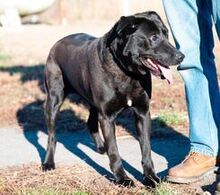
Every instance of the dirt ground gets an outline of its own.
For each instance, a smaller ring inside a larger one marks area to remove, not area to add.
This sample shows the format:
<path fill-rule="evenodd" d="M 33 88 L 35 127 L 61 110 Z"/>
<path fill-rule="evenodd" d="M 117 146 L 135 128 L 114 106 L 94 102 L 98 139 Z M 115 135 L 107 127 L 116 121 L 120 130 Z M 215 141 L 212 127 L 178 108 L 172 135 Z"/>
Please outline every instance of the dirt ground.
<path fill-rule="evenodd" d="M 69 34 L 77 32 L 86 32 L 98 36 L 100 36 L 109 30 L 114 22 L 109 21 L 104 23 L 86 24 L 76 24 L 73 26 L 56 26 L 38 25 L 32 26 L 28 25 L 17 29 L 0 29 L 0 95 L 1 99 L 0 104 L 0 128 L 12 127 L 21 131 L 29 131 L 39 129 L 46 130 L 44 118 L 43 107 L 45 96 L 43 85 L 43 72 L 45 63 L 49 50 L 54 43 L 61 38 Z M 153 118 L 153 135 L 159 133 L 172 133 L 179 132 L 187 135 L 188 129 L 187 113 L 184 96 L 184 88 L 183 83 L 175 68 L 173 68 L 174 84 L 171 86 L 165 81 L 153 78 L 153 92 L 151 104 L 151 114 Z M 63 131 L 74 131 L 86 128 L 86 122 L 88 115 L 88 111 L 86 105 L 76 96 L 70 96 L 63 105 L 58 120 L 57 127 Z M 119 116 L 117 123 L 117 136 L 130 134 L 130 130 L 134 130 L 134 123 L 132 111 L 128 110 Z M 30 188 L 40 175 L 29 168 L 25 166 L 25 170 L 36 176 L 35 180 L 30 181 L 26 176 L 17 178 L 23 178 L 23 182 L 15 181 L 18 185 L 26 185 Z M 219 71 L 220 65 L 220 60 L 219 56 L 220 50 L 220 44 L 218 43 L 215 49 L 217 66 Z M 184 190 L 189 190 L 189 194 L 201 194 L 194 188 L 183 186 L 183 190 L 180 194 L 184 194 Z M 13 179 L 14 176 L 10 174 L 1 174 L 0 179 L 4 178 Z M 113 194 L 122 194 L 120 187 Z M 21 174 L 17 172 L 24 170 L 20 166 L 14 174 Z M 70 168 L 67 167 L 62 174 L 66 174 Z M 74 186 L 70 181 L 67 185 Z M 81 178 L 76 178 L 76 180 L 81 182 Z M 110 187 L 105 184 L 104 188 Z M 174 185 L 173 188 L 180 189 Z M 40 180 L 39 187 L 42 187 Z M 95 182 L 93 185 L 98 183 L 95 181 L 88 182 Z M 106 191 L 102 187 L 104 193 Z M 11 188 L 9 186 L 9 194 Z M 74 177 L 71 174 L 70 178 Z M 66 182 L 62 180 L 59 182 Z M 58 173 L 57 177 L 60 178 Z M 9 183 L 10 185 L 15 183 Z"/>

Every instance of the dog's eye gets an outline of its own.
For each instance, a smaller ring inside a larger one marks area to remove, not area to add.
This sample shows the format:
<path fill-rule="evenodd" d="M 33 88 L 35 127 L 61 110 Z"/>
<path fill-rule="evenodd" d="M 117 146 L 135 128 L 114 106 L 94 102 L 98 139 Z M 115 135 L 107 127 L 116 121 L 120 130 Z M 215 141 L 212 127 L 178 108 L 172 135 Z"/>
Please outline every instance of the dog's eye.
<path fill-rule="evenodd" d="M 154 42 L 158 40 L 159 38 L 159 36 L 157 35 L 152 35 L 150 38 L 150 40 Z"/>

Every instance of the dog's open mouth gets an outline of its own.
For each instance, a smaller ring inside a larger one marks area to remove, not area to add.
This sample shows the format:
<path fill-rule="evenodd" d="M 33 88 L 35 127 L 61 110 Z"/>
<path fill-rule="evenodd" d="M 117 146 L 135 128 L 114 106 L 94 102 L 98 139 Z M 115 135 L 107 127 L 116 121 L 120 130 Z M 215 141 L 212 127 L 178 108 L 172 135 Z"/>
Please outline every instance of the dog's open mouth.
<path fill-rule="evenodd" d="M 150 69 L 150 70 L 154 75 L 163 79 L 166 79 L 167 80 L 169 84 L 172 84 L 173 83 L 173 79 L 171 71 L 169 67 L 169 66 L 161 64 L 161 63 L 156 60 L 148 58 L 140 58 L 143 65 L 149 69 Z"/>

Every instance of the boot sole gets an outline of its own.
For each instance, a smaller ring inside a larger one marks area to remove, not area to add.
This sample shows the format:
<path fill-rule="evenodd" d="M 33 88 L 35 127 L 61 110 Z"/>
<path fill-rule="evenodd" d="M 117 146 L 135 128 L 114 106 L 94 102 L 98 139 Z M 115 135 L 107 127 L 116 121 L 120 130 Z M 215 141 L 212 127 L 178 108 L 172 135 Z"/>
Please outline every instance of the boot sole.
<path fill-rule="evenodd" d="M 205 176 L 207 176 L 212 173 L 213 173 L 218 170 L 218 167 L 215 167 L 211 169 L 201 175 L 194 177 L 190 177 L 186 178 L 180 177 L 167 176 L 166 181 L 173 183 L 182 184 L 186 184 L 191 183 L 202 180 Z"/>

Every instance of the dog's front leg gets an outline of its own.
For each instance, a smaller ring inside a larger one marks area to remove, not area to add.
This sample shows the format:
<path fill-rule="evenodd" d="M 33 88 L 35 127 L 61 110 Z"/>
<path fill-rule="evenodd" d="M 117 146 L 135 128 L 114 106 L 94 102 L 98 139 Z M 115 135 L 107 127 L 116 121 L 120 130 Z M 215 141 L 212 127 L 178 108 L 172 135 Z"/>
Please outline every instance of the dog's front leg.
<path fill-rule="evenodd" d="M 105 145 L 110 162 L 110 167 L 115 177 L 116 181 L 116 183 L 122 185 L 127 186 L 131 185 L 130 186 L 134 185 L 133 181 L 128 177 L 124 170 L 120 156 L 118 150 L 116 142 L 115 131 L 115 126 L 113 120 L 109 120 L 111 119 L 105 117 L 100 114 L 99 118 L 100 126 L 102 130 L 103 136 L 105 141 Z"/>
<path fill-rule="evenodd" d="M 155 183 L 159 182 L 159 179 L 155 173 L 154 168 L 153 162 L 151 158 L 151 149 L 150 142 L 151 122 L 150 115 L 149 111 L 145 113 L 146 112 L 141 113 L 136 110 L 136 126 L 138 138 L 140 145 L 142 156 L 142 164 L 144 172 L 144 179 L 147 185 L 154 187 L 155 185 Z"/>

